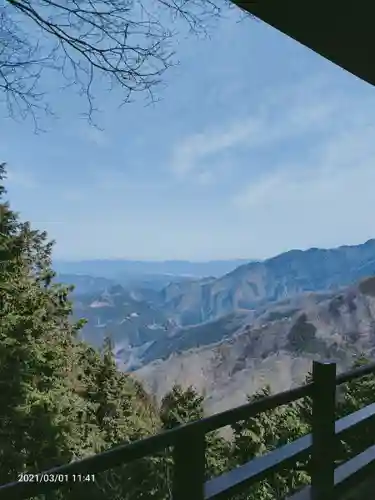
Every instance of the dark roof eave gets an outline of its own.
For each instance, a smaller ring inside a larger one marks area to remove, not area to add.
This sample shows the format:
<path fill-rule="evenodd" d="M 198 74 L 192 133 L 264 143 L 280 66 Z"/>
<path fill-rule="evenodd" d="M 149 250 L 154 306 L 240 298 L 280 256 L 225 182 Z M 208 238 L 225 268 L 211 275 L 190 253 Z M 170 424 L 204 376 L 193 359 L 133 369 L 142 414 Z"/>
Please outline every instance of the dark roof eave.
<path fill-rule="evenodd" d="M 337 65 L 370 84 L 375 85 L 375 51 L 374 4 L 368 0 L 358 0 L 350 2 L 338 2 L 338 0 L 255 0 L 251 1 L 241 0 L 232 0 L 237 6 L 284 33 Z"/>

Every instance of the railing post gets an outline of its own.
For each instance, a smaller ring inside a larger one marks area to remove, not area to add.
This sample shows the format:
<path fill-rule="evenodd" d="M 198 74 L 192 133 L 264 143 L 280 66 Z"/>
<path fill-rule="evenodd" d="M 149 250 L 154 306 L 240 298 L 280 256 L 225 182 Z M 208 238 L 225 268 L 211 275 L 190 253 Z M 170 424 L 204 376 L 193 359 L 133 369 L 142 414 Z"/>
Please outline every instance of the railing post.
<path fill-rule="evenodd" d="M 205 436 L 204 432 L 190 431 L 181 434 L 178 438 L 174 446 L 173 455 L 174 466 L 173 475 L 173 500 L 204 500 L 205 464 Z"/>
<path fill-rule="evenodd" d="M 329 500 L 333 498 L 334 488 L 334 470 L 336 443 L 335 434 L 335 406 L 336 384 L 336 364 L 332 362 L 323 362 L 313 361 L 313 368 L 312 418 L 312 431 L 311 484 L 312 500 Z"/>

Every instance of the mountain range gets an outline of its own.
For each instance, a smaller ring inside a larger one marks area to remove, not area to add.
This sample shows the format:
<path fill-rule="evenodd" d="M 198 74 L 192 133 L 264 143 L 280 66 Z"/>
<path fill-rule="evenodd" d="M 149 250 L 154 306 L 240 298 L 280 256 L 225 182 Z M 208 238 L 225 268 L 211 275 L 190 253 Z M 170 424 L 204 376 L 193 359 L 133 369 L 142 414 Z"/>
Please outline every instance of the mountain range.
<path fill-rule="evenodd" d="M 82 331 L 83 338 L 99 348 L 106 335 L 111 336 L 118 366 L 144 381 L 149 389 L 160 398 L 175 382 L 194 385 L 208 393 L 206 402 L 209 413 L 243 402 L 246 394 L 269 382 L 277 389 L 285 388 L 300 381 L 306 373 L 313 357 L 334 357 L 342 367 L 363 350 L 372 357 L 375 331 L 374 281 L 368 278 L 375 275 L 375 240 L 369 240 L 365 244 L 328 249 L 293 250 L 263 261 L 245 263 L 219 277 L 173 277 L 164 287 L 155 275 L 156 285 L 148 275 L 148 284 L 141 278 L 116 284 L 115 279 L 84 276 L 75 279 L 81 284 L 81 292 L 74 296 L 75 316 L 88 318 L 88 322 Z"/>
<path fill-rule="evenodd" d="M 215 319 L 229 313 L 240 310 L 251 310 L 265 304 L 308 291 L 336 290 L 341 287 L 349 285 L 367 276 L 375 274 L 375 240 L 370 240 L 363 244 L 356 246 L 344 246 L 330 250 L 313 248 L 305 251 L 293 250 L 264 261 L 247 263 L 221 277 L 197 281 L 191 281 L 181 284 L 171 284 L 162 291 L 160 306 L 184 326 L 197 324 Z"/>
<path fill-rule="evenodd" d="M 304 293 L 289 299 L 284 299 L 262 309 L 247 317 L 240 317 L 232 314 L 207 326 L 212 338 L 199 340 L 179 334 L 170 340 L 164 353 L 159 352 L 158 359 L 150 362 L 135 372 L 136 376 L 142 380 L 148 389 L 160 399 L 176 382 L 184 386 L 192 385 L 208 395 L 206 403 L 208 413 L 214 413 L 246 402 L 246 396 L 269 383 L 274 391 L 284 390 L 302 382 L 310 368 L 312 359 L 334 359 L 341 369 L 348 367 L 355 356 L 364 353 L 371 358 L 375 354 L 375 278 L 371 277 L 338 292 L 326 293 Z M 160 347 L 156 342 L 150 349 Z M 146 350 L 145 360 L 156 356 L 149 357 Z M 195 327 L 203 333 L 202 327 Z M 216 330 L 216 340 L 212 335 Z"/>
<path fill-rule="evenodd" d="M 121 259 L 97 259 L 93 260 L 84 260 L 76 261 L 54 260 L 54 269 L 61 274 L 82 274 L 114 279 L 118 280 L 129 277 L 138 277 L 148 275 L 152 277 L 161 276 L 188 276 L 197 277 L 214 276 L 218 277 L 233 270 L 242 264 L 249 262 L 249 259 L 216 260 L 201 262 L 196 262 L 180 260 L 154 261 L 141 261 Z"/>

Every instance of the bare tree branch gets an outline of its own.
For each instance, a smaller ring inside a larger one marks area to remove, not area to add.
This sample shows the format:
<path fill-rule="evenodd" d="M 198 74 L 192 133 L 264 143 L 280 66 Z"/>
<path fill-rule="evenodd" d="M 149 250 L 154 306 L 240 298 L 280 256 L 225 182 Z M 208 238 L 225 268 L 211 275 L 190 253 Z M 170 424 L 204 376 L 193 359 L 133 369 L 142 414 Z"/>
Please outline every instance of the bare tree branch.
<path fill-rule="evenodd" d="M 182 19 L 193 33 L 206 33 L 210 20 L 221 14 L 221 8 L 211 0 L 0 0 L 0 97 L 5 100 L 9 114 L 14 118 L 24 118 L 31 115 L 37 125 L 38 111 L 51 112 L 46 102 L 47 98 L 42 83 L 46 72 L 57 71 L 64 81 L 64 85 L 77 87 L 79 94 L 86 96 L 90 121 L 94 110 L 94 83 L 98 78 L 106 80 L 110 87 L 119 86 L 124 90 L 123 102 L 129 102 L 133 93 L 146 94 L 153 102 L 154 98 L 153 90 L 161 81 L 162 74 L 175 62 L 171 44 L 175 32 L 164 24 L 173 25 L 175 20 Z"/>

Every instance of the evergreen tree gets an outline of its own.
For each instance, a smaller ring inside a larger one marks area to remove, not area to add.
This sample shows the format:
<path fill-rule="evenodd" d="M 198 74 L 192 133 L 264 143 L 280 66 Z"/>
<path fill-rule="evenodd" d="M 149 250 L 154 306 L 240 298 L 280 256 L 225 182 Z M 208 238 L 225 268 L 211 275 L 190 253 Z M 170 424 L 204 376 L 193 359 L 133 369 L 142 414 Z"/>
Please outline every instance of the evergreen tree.
<path fill-rule="evenodd" d="M 160 417 L 164 429 L 171 429 L 183 424 L 203 418 L 204 414 L 203 405 L 203 396 L 199 395 L 192 386 L 188 387 L 185 391 L 180 385 L 176 385 L 163 397 L 160 410 Z"/>
<path fill-rule="evenodd" d="M 309 426 L 301 417 L 301 409 L 299 403 L 292 403 L 261 413 L 256 416 L 232 425 L 234 433 L 232 465 L 237 466 L 250 461 L 256 457 L 263 455 L 300 437 L 310 432 Z M 265 480 L 261 481 L 246 492 L 235 498 L 239 500 L 269 500 L 285 496 L 308 482 L 307 463 L 302 461 L 294 467 L 276 474 L 272 474 Z M 248 397 L 248 401 L 251 402 L 271 395 L 270 387 L 267 386 L 253 395 Z"/>
<path fill-rule="evenodd" d="M 196 390 L 190 385 L 185 391 L 180 385 L 175 385 L 170 392 L 165 395 L 162 401 L 160 411 L 160 418 L 164 429 L 171 429 L 183 424 L 204 418 L 204 409 L 203 404 L 204 400 L 204 396 L 198 394 Z M 228 468 L 230 453 L 230 444 L 215 432 L 206 433 L 206 477 L 209 478 L 220 474 Z"/>
<path fill-rule="evenodd" d="M 42 469 L 66 462 L 81 448 L 82 440 L 76 421 L 76 415 L 83 403 L 74 391 L 72 374 L 75 363 L 75 336 L 80 324 L 72 324 L 69 320 L 71 305 L 67 299 L 69 289 L 56 285 L 52 285 L 51 254 L 52 243 L 47 242 L 47 233 L 32 230 L 29 223 L 20 223 L 16 214 L 10 210 L 9 205 L 1 199 L 0 270 L 0 450 L 0 481 L 14 479 L 17 472 Z M 0 171 L 0 182 L 4 179 L 5 169 L 3 164 Z M 6 190 L 2 187 L 0 192 L 3 197 Z"/>
<path fill-rule="evenodd" d="M 337 405 L 337 413 L 336 418 L 341 418 L 362 408 L 375 402 L 375 374 L 371 374 L 356 379 L 348 383 L 343 386 L 343 396 Z M 345 461 L 363 451 L 374 443 L 375 427 L 375 422 L 373 418 L 348 433 L 341 439 L 338 454 L 338 462 Z M 353 363 L 353 368 L 358 368 L 370 362 L 363 354 Z"/>
<path fill-rule="evenodd" d="M 0 444 L 0 484 L 17 479 L 17 473 L 45 470 L 101 451 L 123 442 L 127 443 L 156 432 L 160 427 L 156 413 L 140 388 L 130 377 L 117 371 L 108 342 L 101 355 L 77 338 L 77 333 L 83 325 L 83 321 L 73 322 L 69 293 L 73 288 L 53 283 L 54 273 L 51 267 L 51 253 L 54 242 L 48 242 L 46 233 L 33 230 L 28 222 L 22 223 L 4 199 L 5 165 L 0 165 Z M 94 499 L 116 498 L 121 499 L 146 498 L 148 486 L 152 491 L 157 481 L 151 481 L 158 470 L 160 460 L 145 459 L 140 466 L 124 467 L 114 475 L 103 473 L 90 488 L 90 497 Z M 61 494 L 48 494 L 48 498 L 77 499 L 88 492 L 85 484 L 85 490 L 78 487 L 64 488 Z"/>
<path fill-rule="evenodd" d="M 86 365 L 86 381 L 84 398 L 90 403 L 91 413 L 85 415 L 85 422 L 100 430 L 100 444 L 96 452 L 104 451 L 121 444 L 126 444 L 141 439 L 157 432 L 160 427 L 159 421 L 156 415 L 156 409 L 152 408 L 147 396 L 138 383 L 133 380 L 130 376 L 117 370 L 113 355 L 111 342 L 108 336 L 104 342 L 102 352 L 98 353 L 90 348 L 90 364 Z M 114 500 L 133 500 L 145 498 L 162 498 L 159 486 L 159 476 L 162 465 L 161 460 L 153 457 L 147 457 L 132 464 L 122 466 L 97 475 L 95 484 L 86 485 L 81 488 L 75 488 L 75 498 L 82 494 L 88 495 L 94 500 L 99 500 L 110 497 Z M 88 359 L 86 354 L 84 361 L 87 363 Z"/>
<path fill-rule="evenodd" d="M 234 435 L 232 462 L 232 467 L 240 465 L 311 432 L 312 402 L 310 396 L 290 404 L 279 407 L 233 425 Z M 237 496 L 235 500 L 270 500 L 286 496 L 305 484 L 309 483 L 308 460 L 296 464 L 293 469 L 289 468 L 284 472 L 273 475 L 253 487 L 247 492 Z M 340 388 L 340 396 L 336 403 L 336 420 L 375 402 L 375 376 L 371 374 L 357 379 L 347 384 L 344 391 Z M 363 451 L 372 444 L 375 431 L 375 422 L 371 420 L 344 436 L 337 444 L 336 463 L 342 462 Z M 266 387 L 247 399 L 251 401 L 267 396 L 271 394 L 270 387 Z M 361 356 L 351 367 L 356 368 L 369 362 L 365 356 Z M 312 376 L 310 372 L 306 378 L 306 382 L 311 382 Z"/>

